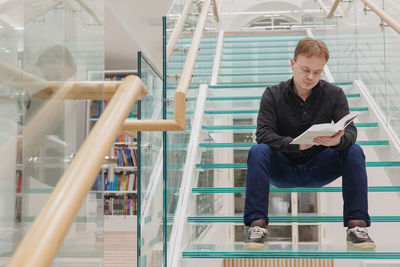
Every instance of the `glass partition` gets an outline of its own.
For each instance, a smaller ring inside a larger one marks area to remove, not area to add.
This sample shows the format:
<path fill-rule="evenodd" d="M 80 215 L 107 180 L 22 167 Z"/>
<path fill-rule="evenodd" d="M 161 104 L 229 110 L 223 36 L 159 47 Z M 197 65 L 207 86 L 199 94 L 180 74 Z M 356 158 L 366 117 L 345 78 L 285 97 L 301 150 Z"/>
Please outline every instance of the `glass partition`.
<path fill-rule="evenodd" d="M 163 262 L 163 196 L 163 133 L 158 131 L 138 132 L 139 175 L 138 184 L 138 193 L 139 197 L 138 202 L 138 238 L 138 266 L 160 266 Z M 138 54 L 138 74 L 141 79 L 148 88 L 148 93 L 145 99 L 140 101 L 138 119 L 158 120 L 163 118 L 163 80 L 161 75 L 146 57 L 140 51 Z"/>
<path fill-rule="evenodd" d="M 386 80 L 387 104 L 387 121 L 393 128 L 397 134 L 397 136 L 400 136 L 400 109 L 398 104 L 400 100 L 400 48 L 400 34 L 387 25 L 383 27 L 385 51 Z M 382 4 L 385 11 L 388 14 L 400 25 L 400 4 L 398 1 L 384 0 Z"/>
<path fill-rule="evenodd" d="M 2 158 L 1 185 L 3 204 L 2 217 L 4 221 L 0 228 L 2 238 L 0 253 L 4 256 L 11 255 L 40 211 L 86 137 L 86 101 L 77 99 L 70 94 L 70 87 L 64 82 L 52 93 L 42 91 L 53 81 L 63 82 L 76 80 L 87 81 L 89 71 L 104 71 L 103 23 L 104 17 L 104 0 L 88 0 L 83 3 L 70 0 L 59 1 L 39 0 L 19 3 L 13 2 L 2 11 L 0 28 L 1 92 L 1 129 L 2 141 L 0 154 Z M 103 224 L 102 197 L 98 192 L 102 190 L 102 185 L 95 183 L 91 192 L 87 195 L 79 212 L 68 233 L 53 265 L 86 262 L 92 266 L 103 266 L 103 237 L 98 233 Z M 93 80 L 103 80 L 102 74 Z"/>
<path fill-rule="evenodd" d="M 331 57 L 328 63 L 331 72 L 336 82 L 350 82 L 357 79 L 362 81 L 386 118 L 386 122 L 395 130 L 399 137 L 400 131 L 399 125 L 400 117 L 400 111 L 395 103 L 399 96 L 399 54 L 400 34 L 387 25 L 376 13 L 371 10 L 360 1 L 355 1 L 346 8 L 343 16 L 325 20 L 323 25 L 313 25 L 317 29 L 313 30 L 315 37 L 324 40 L 327 44 L 331 52 Z M 395 21 L 399 22 L 398 15 L 400 11 L 400 4 L 395 1 L 387 0 L 373 0 L 372 2 L 379 8 L 383 10 L 389 15 L 393 17 Z"/>
<path fill-rule="evenodd" d="M 214 15 L 211 7 L 208 12 L 208 16 L 206 24 L 200 44 L 199 52 L 196 60 L 191 83 L 187 92 L 186 113 L 186 131 L 167 132 L 166 137 L 166 151 L 165 155 L 166 163 L 166 176 L 164 177 L 166 185 L 165 191 L 166 197 L 166 217 L 168 218 L 165 234 L 168 242 L 170 241 L 172 228 L 178 200 L 180 196 L 180 192 L 183 170 L 185 164 L 187 148 L 190 136 L 190 131 L 200 84 L 209 84 L 211 78 L 218 34 L 216 30 Z M 189 14 L 185 22 L 183 30 L 179 36 L 178 40 L 173 53 L 168 62 L 164 56 L 166 78 L 164 82 L 166 87 L 166 119 L 173 119 L 174 115 L 174 108 L 173 99 L 191 44 L 194 32 L 203 4 L 201 1 L 193 1 Z M 176 1 L 175 5 L 167 15 L 164 21 L 166 40 L 168 42 L 177 20 L 181 15 L 182 7 L 185 1 Z M 196 226 L 199 235 L 203 230 Z M 169 244 L 167 243 L 168 253 L 171 253 Z M 204 201 L 197 198 L 195 201 Z M 189 236 L 193 233 L 187 233 Z"/>

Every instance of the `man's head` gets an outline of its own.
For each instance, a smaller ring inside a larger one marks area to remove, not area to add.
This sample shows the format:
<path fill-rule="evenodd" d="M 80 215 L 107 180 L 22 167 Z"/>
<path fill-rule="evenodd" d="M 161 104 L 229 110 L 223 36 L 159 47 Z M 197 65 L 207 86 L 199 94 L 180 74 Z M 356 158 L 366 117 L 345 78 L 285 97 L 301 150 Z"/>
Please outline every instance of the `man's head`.
<path fill-rule="evenodd" d="M 307 37 L 301 40 L 300 40 L 296 47 L 293 59 L 291 59 L 291 67 L 294 73 L 294 84 L 297 91 L 303 92 L 310 91 L 318 82 L 323 73 L 324 67 L 329 58 L 329 52 L 327 47 L 323 41 L 310 38 L 311 37 Z"/>

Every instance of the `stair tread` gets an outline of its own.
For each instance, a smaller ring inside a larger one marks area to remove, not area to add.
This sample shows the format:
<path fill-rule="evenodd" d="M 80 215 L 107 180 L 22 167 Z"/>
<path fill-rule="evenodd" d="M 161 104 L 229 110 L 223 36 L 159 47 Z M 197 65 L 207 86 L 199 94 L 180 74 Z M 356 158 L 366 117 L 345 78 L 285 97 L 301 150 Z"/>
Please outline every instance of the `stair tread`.
<path fill-rule="evenodd" d="M 258 143 L 254 142 L 239 142 L 235 143 L 233 142 L 231 143 L 200 143 L 199 146 L 201 148 L 249 148 Z M 364 146 L 365 145 L 389 145 L 389 141 L 387 140 L 358 140 L 360 141 L 356 141 L 356 144 Z"/>
<path fill-rule="evenodd" d="M 226 130 L 245 129 L 256 129 L 256 125 L 251 124 L 249 125 L 203 125 L 202 128 L 204 130 Z M 376 122 L 366 122 L 364 123 L 355 123 L 353 124 L 357 127 L 378 127 L 378 123 Z"/>
<path fill-rule="evenodd" d="M 261 100 L 261 96 L 259 95 L 255 95 L 257 96 L 221 96 L 207 97 L 207 101 L 221 101 L 234 100 L 238 101 L 245 100 L 255 100 L 259 101 Z M 360 94 L 358 93 L 354 93 L 352 94 L 346 94 L 346 97 L 349 98 L 360 98 Z M 191 98 L 186 98 L 189 100 L 197 100 L 197 98 L 193 97 Z"/>
<path fill-rule="evenodd" d="M 229 168 L 238 169 L 247 169 L 247 163 L 199 163 L 201 164 L 196 164 L 196 168 L 199 169 L 231 169 Z M 366 163 L 366 167 L 400 167 L 400 161 L 367 161 Z"/>
<path fill-rule="evenodd" d="M 222 245 L 206 244 L 199 245 L 195 244 L 190 245 L 185 248 L 182 253 L 182 258 L 321 258 L 354 259 L 400 259 L 400 246 L 378 244 L 375 250 L 360 250 L 349 248 L 343 241 L 343 244 L 332 245 L 310 244 L 301 244 L 296 246 L 288 244 L 269 244 L 266 248 L 259 250 L 247 250 L 243 248 L 243 244 Z"/>
<path fill-rule="evenodd" d="M 205 110 L 204 113 L 207 114 L 213 115 L 226 114 L 258 114 L 259 109 L 246 109 L 248 110 L 242 109 L 229 109 L 227 110 Z M 350 107 L 350 111 L 368 111 L 368 107 Z"/>
<path fill-rule="evenodd" d="M 315 188 L 306 188 L 302 187 L 292 188 L 285 188 L 271 187 L 269 192 L 273 193 L 300 192 L 342 192 L 342 187 L 326 186 L 325 187 Z M 204 194 L 217 193 L 245 193 L 246 189 L 245 187 L 198 187 L 196 188 L 192 188 L 192 193 L 200 193 Z M 400 192 L 400 186 L 368 186 L 368 192 Z"/>
<path fill-rule="evenodd" d="M 270 223 L 290 223 L 294 222 L 305 223 L 318 223 L 327 222 L 331 223 L 336 222 L 343 222 L 343 216 L 341 215 L 333 216 L 335 215 L 313 214 L 311 213 L 306 215 L 269 215 L 268 217 Z M 192 215 L 187 217 L 187 222 L 190 223 L 243 223 L 243 214 L 238 214 L 236 215 Z M 400 222 L 400 216 L 392 216 L 389 215 L 385 216 L 370 216 L 372 222 Z"/>
<path fill-rule="evenodd" d="M 218 83 L 217 85 L 213 85 L 209 87 L 210 89 L 227 88 L 234 88 L 241 87 L 245 88 L 252 87 L 258 87 L 265 88 L 266 86 L 273 85 L 280 83 L 282 81 L 258 81 L 256 82 L 245 82 L 247 83 L 241 82 L 230 82 Z M 341 82 L 335 82 L 331 84 L 333 84 L 339 86 L 347 85 L 351 85 L 354 83 L 351 81 L 343 81 Z"/>

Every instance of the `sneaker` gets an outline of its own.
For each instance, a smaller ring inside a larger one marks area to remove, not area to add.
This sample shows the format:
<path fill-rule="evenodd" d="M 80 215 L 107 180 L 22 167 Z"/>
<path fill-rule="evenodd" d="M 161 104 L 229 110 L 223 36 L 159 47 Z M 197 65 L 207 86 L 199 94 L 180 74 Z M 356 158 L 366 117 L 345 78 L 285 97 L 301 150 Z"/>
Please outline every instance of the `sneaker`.
<path fill-rule="evenodd" d="M 373 249 L 376 247 L 375 243 L 369 236 L 366 228 L 364 227 L 360 227 L 356 227 L 347 229 L 347 244 L 351 246 L 358 249 Z"/>
<path fill-rule="evenodd" d="M 248 230 L 248 236 L 246 240 L 244 242 L 244 248 L 247 249 L 261 249 L 268 245 L 268 230 L 265 228 L 258 226 L 250 226 Z"/>

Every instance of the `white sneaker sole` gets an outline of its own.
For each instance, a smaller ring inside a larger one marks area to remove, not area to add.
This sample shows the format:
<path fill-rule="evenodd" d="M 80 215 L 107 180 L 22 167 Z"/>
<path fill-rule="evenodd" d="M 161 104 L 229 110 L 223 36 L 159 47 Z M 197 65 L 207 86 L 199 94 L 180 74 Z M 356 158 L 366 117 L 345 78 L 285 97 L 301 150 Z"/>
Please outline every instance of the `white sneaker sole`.
<path fill-rule="evenodd" d="M 359 249 L 374 249 L 376 248 L 376 244 L 373 242 L 354 243 L 353 243 L 349 241 L 347 241 L 348 245 L 349 245 L 354 248 Z"/>
<path fill-rule="evenodd" d="M 264 242 L 266 243 L 244 243 L 244 248 L 247 249 L 253 249 L 258 250 L 262 249 L 268 245 L 268 242 Z"/>

